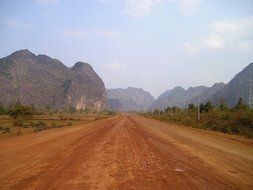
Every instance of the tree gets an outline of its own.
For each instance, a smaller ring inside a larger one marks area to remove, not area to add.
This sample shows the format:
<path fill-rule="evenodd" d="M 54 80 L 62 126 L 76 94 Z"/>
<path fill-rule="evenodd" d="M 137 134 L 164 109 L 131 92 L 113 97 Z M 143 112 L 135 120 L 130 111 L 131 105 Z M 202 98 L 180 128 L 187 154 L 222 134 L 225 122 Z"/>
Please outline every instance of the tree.
<path fill-rule="evenodd" d="M 243 99 L 240 97 L 237 103 L 234 107 L 236 110 L 247 110 L 248 106 L 247 105 L 243 103 Z"/>
<path fill-rule="evenodd" d="M 4 115 L 7 114 L 7 111 L 5 107 L 0 103 L 0 115 Z"/>
<path fill-rule="evenodd" d="M 202 103 L 200 105 L 200 111 L 201 113 L 205 111 L 205 105 L 206 104 Z"/>
<path fill-rule="evenodd" d="M 14 122 L 14 125 L 18 125 L 19 126 L 26 121 L 30 119 L 32 119 L 33 113 L 33 111 L 31 107 L 25 106 L 23 105 L 19 102 L 17 102 L 14 107 L 11 108 L 9 114 L 10 117 L 13 118 Z"/>
<path fill-rule="evenodd" d="M 171 109 L 171 107 L 166 107 L 168 108 L 164 109 L 164 113 L 166 113 L 166 114 L 171 112 L 172 107 Z"/>
<path fill-rule="evenodd" d="M 213 109 L 213 106 L 211 102 L 209 100 L 205 105 L 205 112 L 207 112 Z"/>
<path fill-rule="evenodd" d="M 196 108 L 194 104 L 192 103 L 188 105 L 188 110 L 195 110 Z"/>
<path fill-rule="evenodd" d="M 159 110 L 161 109 L 156 109 L 153 111 L 153 115 L 158 115 L 163 114 L 163 111 Z"/>
<path fill-rule="evenodd" d="M 177 112 L 181 110 L 179 107 L 175 106 L 172 107 L 173 112 Z"/>
<path fill-rule="evenodd" d="M 226 101 L 222 101 L 219 106 L 219 109 L 223 111 L 228 110 L 229 109 L 226 103 L 224 102 Z"/>

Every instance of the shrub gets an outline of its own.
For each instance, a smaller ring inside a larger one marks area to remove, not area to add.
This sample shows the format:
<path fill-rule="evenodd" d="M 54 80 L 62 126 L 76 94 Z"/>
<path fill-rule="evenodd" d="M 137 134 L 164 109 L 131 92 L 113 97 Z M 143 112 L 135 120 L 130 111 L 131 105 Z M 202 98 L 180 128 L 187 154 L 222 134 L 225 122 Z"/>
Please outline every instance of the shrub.
<path fill-rule="evenodd" d="M 51 126 L 51 128 L 59 128 L 64 126 L 60 124 L 55 124 L 54 122 Z"/>
<path fill-rule="evenodd" d="M 33 123 L 30 125 L 34 128 L 34 132 L 37 132 L 48 129 L 49 128 L 46 123 L 42 122 L 43 121 L 39 121 L 34 123 Z"/>
<path fill-rule="evenodd" d="M 4 133 L 10 133 L 10 128 L 8 127 L 4 127 L 2 128 L 3 132 Z"/>
<path fill-rule="evenodd" d="M 209 101 L 205 104 L 201 104 L 201 120 L 197 122 L 197 117 L 196 112 L 194 109 L 193 104 L 189 104 L 188 108 L 181 110 L 180 109 L 173 111 L 173 115 L 171 118 L 167 113 L 169 109 L 165 109 L 164 115 L 161 111 L 158 116 L 158 114 L 154 114 L 147 112 L 141 114 L 145 116 L 150 116 L 156 119 L 167 121 L 194 127 L 213 130 L 215 131 L 219 131 L 224 133 L 237 134 L 243 135 L 247 137 L 253 137 L 253 109 L 246 105 L 242 103 L 242 99 L 239 99 L 238 103 L 233 109 L 229 109 L 224 102 L 218 107 L 213 106 Z"/>
<path fill-rule="evenodd" d="M 15 106 L 11 108 L 9 112 L 9 116 L 13 119 L 13 122 L 14 126 L 22 126 L 24 122 L 25 122 L 30 119 L 32 119 L 33 111 L 33 109 L 32 108 L 27 106 L 21 105 L 22 104 L 18 102 Z"/>

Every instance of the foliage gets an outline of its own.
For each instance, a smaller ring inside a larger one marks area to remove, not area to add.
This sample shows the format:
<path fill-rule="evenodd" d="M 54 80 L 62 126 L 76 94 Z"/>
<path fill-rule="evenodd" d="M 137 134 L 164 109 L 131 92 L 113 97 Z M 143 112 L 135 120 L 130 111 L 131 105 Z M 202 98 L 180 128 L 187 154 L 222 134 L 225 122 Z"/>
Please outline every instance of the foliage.
<path fill-rule="evenodd" d="M 7 127 L 0 126 L 0 131 L 3 131 L 4 135 L 6 133 L 10 133 L 10 129 L 11 128 Z"/>
<path fill-rule="evenodd" d="M 205 110 L 204 108 L 205 112 L 207 112 L 213 109 L 213 106 L 211 102 L 209 100 L 205 105 Z"/>
<path fill-rule="evenodd" d="M 31 120 L 33 115 L 33 111 L 31 107 L 23 105 L 19 102 L 18 102 L 10 109 L 9 114 L 10 117 L 13 118 L 13 122 L 15 126 L 22 126 L 27 120 Z"/>
<path fill-rule="evenodd" d="M 142 114 L 145 116 L 153 117 L 153 118 L 165 121 L 172 122 L 189 126 L 217 131 L 230 134 L 237 134 L 242 135 L 253 138 L 253 109 L 250 109 L 248 105 L 243 104 L 242 99 L 239 99 L 237 104 L 233 108 L 229 108 L 226 104 L 222 102 L 219 106 L 216 107 L 209 102 L 205 104 L 200 104 L 201 118 L 200 122 L 197 119 L 197 115 L 196 110 L 194 105 L 190 104 L 187 109 L 181 109 L 183 110 L 178 109 L 173 111 L 172 117 L 168 114 L 166 114 L 167 111 L 163 114 L 157 115 L 158 114 L 147 113 Z M 171 110 L 169 108 L 165 110 Z M 161 113 L 163 112 L 158 112 Z"/>
<path fill-rule="evenodd" d="M 31 119 L 33 114 L 32 108 L 28 106 L 25 106 L 18 102 L 13 108 L 11 108 L 9 115 L 11 117 L 15 119 L 19 118 L 20 117 L 27 119 Z"/>
<path fill-rule="evenodd" d="M 234 108 L 236 110 L 247 110 L 248 108 L 249 107 L 245 104 L 243 102 L 242 98 L 238 98 L 240 99 L 238 101 Z"/>
<path fill-rule="evenodd" d="M 51 128 L 58 128 L 63 127 L 63 125 L 54 123 L 51 125 Z"/>
<path fill-rule="evenodd" d="M 5 107 L 0 103 L 0 115 L 4 115 L 8 114 L 8 109 Z"/>
<path fill-rule="evenodd" d="M 192 103 L 188 105 L 188 110 L 195 110 L 196 108 L 194 104 Z"/>
<path fill-rule="evenodd" d="M 44 130 L 49 129 L 49 126 L 45 123 L 41 121 L 37 121 L 39 122 L 32 123 L 31 126 L 32 127 L 34 128 L 34 132 L 38 132 Z"/>

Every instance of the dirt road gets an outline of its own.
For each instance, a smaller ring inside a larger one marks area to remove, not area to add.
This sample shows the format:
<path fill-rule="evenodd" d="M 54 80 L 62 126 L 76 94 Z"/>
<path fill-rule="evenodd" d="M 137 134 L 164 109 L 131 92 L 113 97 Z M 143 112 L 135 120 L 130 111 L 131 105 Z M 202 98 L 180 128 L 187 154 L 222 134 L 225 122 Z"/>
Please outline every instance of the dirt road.
<path fill-rule="evenodd" d="M 135 189 L 239 189 L 253 189 L 253 141 L 238 137 L 180 126 L 166 123 L 133 115 L 122 115 L 111 118 L 101 120 L 88 124 L 44 131 L 39 133 L 31 134 L 0 141 L 0 190 L 19 189 L 34 189 L 38 190 L 63 189 Z"/>

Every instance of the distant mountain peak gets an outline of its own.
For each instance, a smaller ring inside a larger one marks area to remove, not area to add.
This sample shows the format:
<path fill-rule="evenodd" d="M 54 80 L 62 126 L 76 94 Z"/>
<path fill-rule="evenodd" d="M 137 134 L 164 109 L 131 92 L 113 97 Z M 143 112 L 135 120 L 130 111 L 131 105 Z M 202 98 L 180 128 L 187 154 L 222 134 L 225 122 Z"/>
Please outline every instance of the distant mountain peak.
<path fill-rule="evenodd" d="M 12 57 L 25 58 L 28 57 L 36 57 L 36 55 L 31 52 L 27 49 L 23 49 L 21 50 L 16 51 L 9 56 Z"/>
<path fill-rule="evenodd" d="M 80 62 L 76 62 L 73 67 L 74 69 L 74 67 L 76 68 L 80 67 L 78 68 L 83 67 L 91 67 L 91 65 L 85 62 L 78 61 Z"/>
<path fill-rule="evenodd" d="M 175 90 L 173 89 L 177 90 L 175 89 L 186 90 L 184 88 L 180 86 L 177 86 L 172 89 Z"/>
<path fill-rule="evenodd" d="M 217 83 L 213 84 L 212 88 L 217 88 L 225 85 L 225 83 L 221 82 L 219 83 Z"/>
<path fill-rule="evenodd" d="M 83 62 L 77 62 L 77 64 L 76 62 L 72 68 L 73 70 L 83 72 L 94 72 L 94 71 L 91 65 L 87 63 Z"/>
<path fill-rule="evenodd" d="M 250 85 L 249 81 L 253 79 L 253 63 L 250 63 L 249 65 L 245 67 L 242 71 L 237 74 L 223 87 L 210 97 L 209 101 L 214 102 L 212 103 L 218 104 L 222 101 L 226 102 L 229 106 L 234 106 L 237 102 L 239 98 L 242 98 L 244 103 L 249 104 L 250 102 L 249 98 L 250 94 L 250 88 L 252 88 Z"/>

